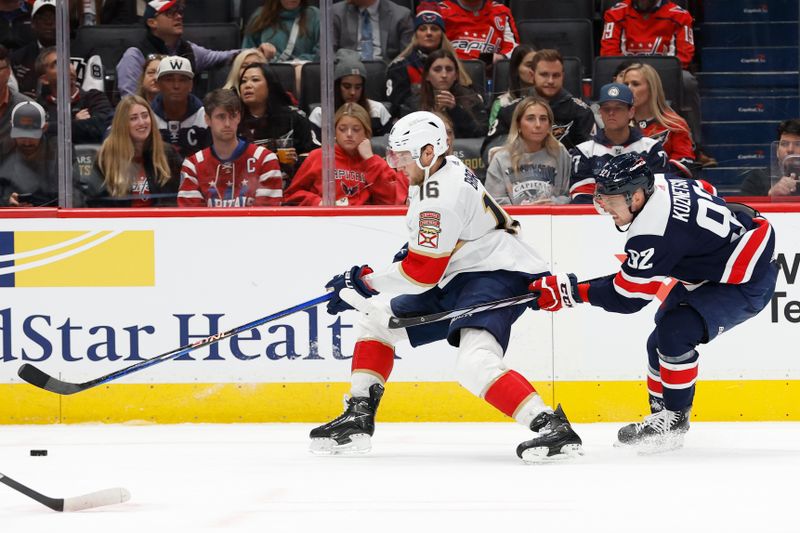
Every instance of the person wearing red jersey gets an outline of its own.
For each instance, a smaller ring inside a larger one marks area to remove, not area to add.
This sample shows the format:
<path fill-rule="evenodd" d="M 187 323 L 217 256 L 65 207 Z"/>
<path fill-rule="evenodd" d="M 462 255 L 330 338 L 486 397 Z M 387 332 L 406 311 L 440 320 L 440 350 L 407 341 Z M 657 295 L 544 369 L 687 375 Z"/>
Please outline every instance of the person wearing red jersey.
<path fill-rule="evenodd" d="M 693 177 L 691 169 L 695 164 L 695 155 L 693 143 L 687 123 L 666 102 L 659 74 L 651 65 L 635 63 L 622 72 L 623 82 L 631 89 L 634 99 L 634 120 L 645 136 L 655 139 L 661 142 L 673 168 L 686 177 Z"/>
<path fill-rule="evenodd" d="M 334 172 L 336 196 L 336 205 L 342 206 L 355 205 L 387 205 L 404 204 L 407 197 L 408 183 L 406 178 L 389 167 L 385 160 L 373 154 L 371 146 L 371 120 L 367 110 L 355 103 L 346 103 L 337 110 L 334 118 L 335 138 L 336 138 Z M 321 204 L 323 198 L 322 185 L 322 148 L 312 151 L 297 172 L 291 184 L 286 191 L 286 203 L 290 205 L 316 206 Z"/>
<path fill-rule="evenodd" d="M 490 0 L 441 0 L 438 6 L 445 23 L 446 35 L 461 60 L 481 59 L 488 63 L 508 58 L 519 43 L 519 36 L 510 9 L 501 3 Z"/>
<path fill-rule="evenodd" d="M 212 145 L 186 158 L 182 168 L 182 179 L 178 197 L 178 207 L 242 207 L 280 205 L 283 197 L 281 172 L 276 155 L 262 146 L 257 146 L 237 137 L 237 130 L 241 116 L 241 104 L 237 94 L 227 89 L 218 89 L 209 93 L 204 100 L 205 118 L 211 132 Z"/>
<path fill-rule="evenodd" d="M 693 57 L 695 50 L 692 26 L 693 19 L 690 13 L 669 0 L 622 0 L 604 12 L 604 27 L 601 39 L 600 56 L 640 55 L 665 55 L 678 57 L 683 69 L 683 96 L 684 103 L 682 111 L 687 117 L 695 143 L 701 146 L 701 121 L 700 102 L 697 79 L 687 70 Z M 716 160 L 698 151 L 698 161 L 704 166 L 716 166 Z"/>

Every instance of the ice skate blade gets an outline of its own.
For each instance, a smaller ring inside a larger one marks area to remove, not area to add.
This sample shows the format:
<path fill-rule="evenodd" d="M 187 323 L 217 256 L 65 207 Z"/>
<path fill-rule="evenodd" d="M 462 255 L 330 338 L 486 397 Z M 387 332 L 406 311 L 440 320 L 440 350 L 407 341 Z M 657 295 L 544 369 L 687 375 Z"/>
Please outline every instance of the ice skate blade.
<path fill-rule="evenodd" d="M 535 447 L 529 448 L 522 452 L 522 461 L 528 464 L 543 464 L 562 461 L 576 458 L 583 455 L 582 445 L 578 444 L 568 444 L 563 446 L 558 453 L 548 456 L 550 449 L 546 446 Z"/>
<path fill-rule="evenodd" d="M 350 441 L 345 443 L 339 444 L 333 439 L 329 438 L 311 438 L 310 449 L 311 453 L 317 455 L 356 455 L 368 453 L 371 449 L 371 437 L 367 434 L 355 434 L 350 436 Z"/>
<path fill-rule="evenodd" d="M 656 455 L 680 449 L 683 447 L 684 441 L 683 435 L 678 435 L 665 439 L 652 439 L 646 440 L 633 444 L 628 444 L 618 441 L 614 443 L 614 447 L 633 450 L 640 456 Z"/>

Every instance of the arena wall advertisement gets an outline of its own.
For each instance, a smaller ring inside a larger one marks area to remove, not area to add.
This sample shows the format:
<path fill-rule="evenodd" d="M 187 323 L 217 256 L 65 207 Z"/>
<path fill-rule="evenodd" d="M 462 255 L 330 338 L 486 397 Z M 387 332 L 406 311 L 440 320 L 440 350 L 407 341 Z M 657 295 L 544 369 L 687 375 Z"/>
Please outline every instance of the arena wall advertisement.
<path fill-rule="evenodd" d="M 318 421 L 340 413 L 342 395 L 346 393 L 357 313 L 328 316 L 323 306 L 309 309 L 94 389 L 71 396 L 59 396 L 22 383 L 15 372 L 26 362 L 71 382 L 85 381 L 322 295 L 326 280 L 354 264 L 386 265 L 406 240 L 404 220 L 398 213 L 363 216 L 303 216 L 311 211 L 292 210 L 290 216 L 180 216 L 179 210 L 154 216 L 5 218 L 0 233 L 0 423 L 103 422 L 135 421 L 156 422 Z M 507 359 L 509 365 L 526 373 L 548 403 L 562 403 L 575 421 L 633 420 L 646 412 L 645 347 L 657 303 L 634 315 L 614 315 L 586 305 L 557 314 L 527 311 L 515 326 Z M 774 299 L 759 316 L 701 348 L 700 373 L 694 416 L 702 420 L 800 420 L 800 212 L 769 212 L 777 233 L 777 259 L 782 269 Z M 443 342 L 417 349 L 401 344 L 379 418 L 388 421 L 501 421 L 503 416 L 453 382 L 454 349 Z M 556 272 L 573 271 L 583 280 L 617 271 L 625 238 L 606 217 L 555 209 L 528 210 L 514 215 L 523 225 L 523 238 L 535 246 Z"/>

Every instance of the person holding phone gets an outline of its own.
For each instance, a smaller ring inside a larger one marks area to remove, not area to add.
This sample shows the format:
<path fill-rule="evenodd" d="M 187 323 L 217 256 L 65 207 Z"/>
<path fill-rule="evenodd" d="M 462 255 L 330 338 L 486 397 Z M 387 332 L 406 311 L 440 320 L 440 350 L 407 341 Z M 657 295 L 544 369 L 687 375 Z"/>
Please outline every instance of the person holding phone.
<path fill-rule="evenodd" d="M 37 102 L 20 102 L 12 110 L 10 135 L 15 147 L 0 163 L 0 207 L 31 207 L 56 206 L 58 197 L 57 165 L 55 153 L 56 143 L 50 143 L 43 135 L 47 128 L 44 109 Z"/>
<path fill-rule="evenodd" d="M 741 187 L 741 195 L 746 196 L 757 196 L 786 197 L 800 194 L 799 180 L 800 172 L 800 119 L 788 119 L 780 123 L 777 129 L 778 139 L 773 145 L 773 162 L 772 169 L 760 168 L 754 168 L 745 174 Z"/>

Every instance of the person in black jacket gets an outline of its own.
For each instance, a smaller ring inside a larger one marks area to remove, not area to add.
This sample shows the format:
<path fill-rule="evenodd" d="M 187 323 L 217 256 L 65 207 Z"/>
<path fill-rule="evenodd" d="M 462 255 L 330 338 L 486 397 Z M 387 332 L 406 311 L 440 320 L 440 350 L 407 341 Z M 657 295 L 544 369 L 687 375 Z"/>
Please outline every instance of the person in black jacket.
<path fill-rule="evenodd" d="M 30 6 L 19 0 L 0 0 L 0 43 L 9 49 L 13 50 L 21 47 L 35 40 L 35 36 L 31 28 L 31 23 Z"/>
<path fill-rule="evenodd" d="M 80 176 L 77 186 L 83 197 L 86 206 L 138 207 L 176 206 L 182 159 L 172 146 L 163 141 L 155 125 L 155 116 L 147 101 L 137 95 L 130 95 L 123 98 L 118 105 L 111 127 L 110 133 L 99 149 L 93 171 L 87 176 Z"/>
<path fill-rule="evenodd" d="M 77 144 L 84 143 L 98 143 L 102 142 L 105 131 L 110 124 L 114 111 L 104 92 L 96 90 L 85 91 L 78 86 L 75 66 L 71 63 L 70 70 L 72 129 L 72 141 Z M 56 100 L 57 92 L 57 70 L 56 47 L 48 47 L 41 52 L 36 62 L 36 71 L 40 78 L 42 89 L 37 99 L 49 116 L 47 135 L 54 138 L 57 134 L 57 104 Z"/>
<path fill-rule="evenodd" d="M 533 58 L 532 66 L 534 73 L 534 82 L 533 93 L 547 100 L 554 114 L 555 121 L 552 127 L 554 136 L 568 149 L 572 149 L 591 138 L 595 125 L 594 115 L 588 106 L 563 88 L 564 77 L 563 58 L 556 49 L 544 49 L 537 51 Z M 505 141 L 509 131 L 514 111 L 519 103 L 526 95 L 522 95 L 500 109 L 495 123 L 491 128 L 481 150 L 485 161 L 490 160 L 489 153 L 492 148 L 501 146 Z"/>

